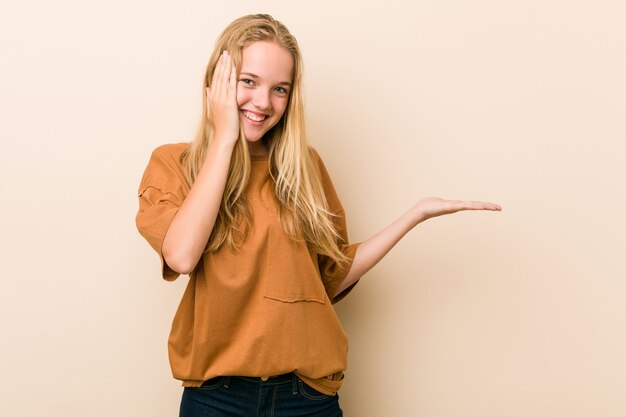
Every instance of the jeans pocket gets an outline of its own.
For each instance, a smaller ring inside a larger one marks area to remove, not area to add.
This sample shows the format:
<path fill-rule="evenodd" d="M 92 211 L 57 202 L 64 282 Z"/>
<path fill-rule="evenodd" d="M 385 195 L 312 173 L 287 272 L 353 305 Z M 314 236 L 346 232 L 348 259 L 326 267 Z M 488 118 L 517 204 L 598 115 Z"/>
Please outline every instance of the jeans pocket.
<path fill-rule="evenodd" d="M 204 390 L 211 390 L 221 387 L 226 377 L 222 376 L 218 376 L 205 381 L 203 383 L 200 387 L 197 387 L 197 389 Z"/>
<path fill-rule="evenodd" d="M 298 380 L 299 390 L 302 396 L 308 399 L 313 400 L 324 400 L 331 397 L 331 396 L 322 393 L 316 390 L 305 383 L 301 380 Z"/>

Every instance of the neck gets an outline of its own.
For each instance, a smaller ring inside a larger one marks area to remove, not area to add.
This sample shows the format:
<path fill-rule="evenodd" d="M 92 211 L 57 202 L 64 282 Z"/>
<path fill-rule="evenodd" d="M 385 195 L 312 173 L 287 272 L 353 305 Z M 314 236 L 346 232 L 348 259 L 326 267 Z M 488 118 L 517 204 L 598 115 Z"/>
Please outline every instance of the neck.
<path fill-rule="evenodd" d="M 268 152 L 265 146 L 261 140 L 254 142 L 248 142 L 248 146 L 250 154 L 253 156 L 259 156 L 266 155 Z"/>

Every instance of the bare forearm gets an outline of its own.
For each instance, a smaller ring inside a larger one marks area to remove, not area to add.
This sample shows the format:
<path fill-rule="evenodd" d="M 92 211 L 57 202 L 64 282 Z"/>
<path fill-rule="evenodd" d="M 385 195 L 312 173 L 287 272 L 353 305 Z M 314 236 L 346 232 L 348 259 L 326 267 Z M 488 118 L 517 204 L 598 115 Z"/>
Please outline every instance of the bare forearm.
<path fill-rule="evenodd" d="M 170 224 L 164 239 L 162 251 L 164 259 L 173 270 L 186 274 L 191 272 L 199 260 L 211 234 L 219 209 L 227 178 L 230 161 L 233 149 L 233 145 L 215 139 L 209 147 L 203 164 L 194 183 L 180 208 Z"/>
<path fill-rule="evenodd" d="M 392 249 L 401 238 L 423 220 L 420 216 L 415 214 L 414 209 L 408 211 L 390 225 L 375 235 L 360 244 L 357 249 L 351 268 L 339 288 L 338 293 L 353 285 L 363 275 L 373 267 Z"/>
<path fill-rule="evenodd" d="M 421 200 L 392 224 L 374 236 L 362 243 L 358 247 L 351 267 L 339 288 L 338 293 L 353 285 L 364 274 L 379 262 L 401 238 L 418 224 L 430 218 L 452 214 L 460 211 L 473 210 L 502 211 L 502 207 L 497 204 L 479 201 L 447 200 L 436 197 L 430 197 Z"/>

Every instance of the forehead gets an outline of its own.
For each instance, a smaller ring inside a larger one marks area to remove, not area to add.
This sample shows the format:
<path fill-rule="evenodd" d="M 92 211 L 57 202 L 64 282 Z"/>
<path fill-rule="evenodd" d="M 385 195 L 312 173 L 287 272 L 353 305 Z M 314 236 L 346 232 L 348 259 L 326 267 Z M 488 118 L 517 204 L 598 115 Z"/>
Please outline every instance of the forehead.
<path fill-rule="evenodd" d="M 292 78 L 294 64 L 292 55 L 288 50 L 273 42 L 261 41 L 256 41 L 245 46 L 242 52 L 242 62 L 240 72 L 252 73 L 263 79 L 273 82 L 290 82 Z"/>

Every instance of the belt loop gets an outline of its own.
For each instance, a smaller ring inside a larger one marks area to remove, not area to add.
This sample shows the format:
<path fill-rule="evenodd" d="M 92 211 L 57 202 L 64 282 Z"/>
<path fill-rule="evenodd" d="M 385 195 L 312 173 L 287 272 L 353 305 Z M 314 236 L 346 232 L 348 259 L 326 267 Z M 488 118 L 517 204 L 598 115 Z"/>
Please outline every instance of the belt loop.
<path fill-rule="evenodd" d="M 229 387 L 230 382 L 231 378 L 232 377 L 229 376 L 225 377 L 224 386 L 223 384 L 224 388 L 228 389 Z"/>
<path fill-rule="evenodd" d="M 298 394 L 297 385 L 297 377 L 295 373 L 292 373 L 292 391 L 293 395 L 297 395 Z"/>

